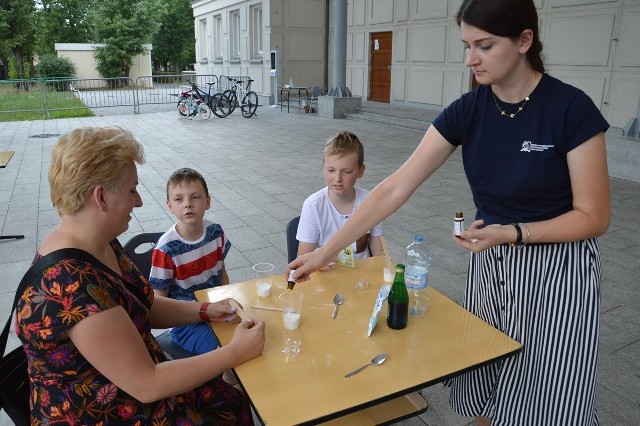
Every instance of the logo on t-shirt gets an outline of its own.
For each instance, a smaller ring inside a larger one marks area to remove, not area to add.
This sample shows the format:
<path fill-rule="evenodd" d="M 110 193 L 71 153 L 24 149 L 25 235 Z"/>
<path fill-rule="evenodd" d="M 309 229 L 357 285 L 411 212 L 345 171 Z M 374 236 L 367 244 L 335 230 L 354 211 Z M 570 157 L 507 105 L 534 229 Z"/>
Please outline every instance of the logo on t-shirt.
<path fill-rule="evenodd" d="M 544 151 L 550 148 L 553 148 L 553 145 L 544 145 L 534 144 L 530 141 L 524 141 L 522 145 L 521 153 L 522 151 L 526 152 L 539 151 L 539 152 Z"/>

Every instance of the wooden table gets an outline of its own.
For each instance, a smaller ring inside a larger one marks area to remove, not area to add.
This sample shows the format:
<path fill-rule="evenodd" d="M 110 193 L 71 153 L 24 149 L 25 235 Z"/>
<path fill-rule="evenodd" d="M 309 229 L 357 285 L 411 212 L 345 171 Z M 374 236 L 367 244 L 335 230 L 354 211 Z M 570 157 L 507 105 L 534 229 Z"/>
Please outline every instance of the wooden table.
<path fill-rule="evenodd" d="M 521 349 L 520 344 L 470 313 L 434 289 L 429 289 L 429 310 L 425 316 L 418 318 L 410 317 L 408 326 L 403 330 L 390 330 L 386 324 L 386 306 L 384 306 L 372 335 L 367 337 L 368 324 L 378 292 L 383 282 L 384 257 L 357 260 L 356 269 L 338 265 L 327 271 L 314 273 L 310 281 L 296 285 L 295 290 L 304 294 L 300 329 L 292 332 L 284 330 L 281 312 L 255 309 L 251 306 L 279 307 L 278 294 L 287 288 L 283 275 L 274 276 L 273 294 L 267 298 L 257 297 L 255 280 L 195 292 L 198 301 L 213 301 L 231 297 L 241 303 L 250 316 L 264 320 L 266 324 L 266 343 L 262 356 L 238 366 L 235 370 L 242 386 L 250 397 L 257 414 L 265 424 L 285 424 L 316 423 L 333 419 L 383 402 L 392 400 L 477 367 L 513 355 Z M 383 351 L 389 355 L 382 366 L 370 366 L 355 376 L 344 378 L 346 373 L 369 362 L 373 356 Z M 286 336 L 302 339 L 301 352 L 294 358 L 282 352 Z M 223 345 L 231 340 L 234 327 L 228 324 L 212 323 L 212 328 Z M 345 297 L 336 319 L 332 320 L 333 298 L 338 291 Z M 356 289 L 356 282 L 363 277 L 370 283 L 366 289 Z"/>

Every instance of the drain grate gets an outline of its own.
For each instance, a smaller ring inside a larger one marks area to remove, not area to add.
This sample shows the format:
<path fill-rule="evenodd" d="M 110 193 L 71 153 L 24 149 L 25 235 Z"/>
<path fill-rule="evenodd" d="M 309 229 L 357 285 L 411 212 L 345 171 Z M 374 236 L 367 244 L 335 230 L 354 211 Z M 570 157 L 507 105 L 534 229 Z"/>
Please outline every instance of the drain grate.
<path fill-rule="evenodd" d="M 42 133 L 44 134 L 38 134 L 29 136 L 29 138 L 51 138 L 60 136 L 60 134 L 46 133 Z"/>

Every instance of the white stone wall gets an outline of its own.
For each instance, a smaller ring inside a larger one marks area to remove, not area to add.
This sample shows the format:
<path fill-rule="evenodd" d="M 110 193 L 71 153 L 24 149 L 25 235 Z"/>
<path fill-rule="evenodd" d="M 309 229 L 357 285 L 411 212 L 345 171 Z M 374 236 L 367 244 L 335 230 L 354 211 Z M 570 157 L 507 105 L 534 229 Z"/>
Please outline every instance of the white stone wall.
<path fill-rule="evenodd" d="M 370 33 L 389 31 L 393 32 L 393 45 L 391 79 L 391 103 L 397 103 L 445 106 L 471 88 L 471 74 L 464 65 L 463 49 L 455 19 L 461 0 L 348 0 L 347 67 L 346 83 L 353 93 L 368 100 L 370 43 Z M 196 28 L 196 51 L 207 53 L 198 64 L 199 73 L 248 75 L 256 80 L 253 87 L 258 93 L 273 94 L 274 79 L 269 76 L 270 63 L 268 53 L 275 48 L 280 54 L 279 85 L 286 84 L 291 77 L 295 85 L 312 87 L 323 83 L 325 32 L 324 28 L 325 0 L 196 0 L 193 5 Z M 585 91 L 593 100 L 614 127 L 622 127 L 636 114 L 640 93 L 640 0 L 534 0 L 538 9 L 545 64 L 549 73 Z M 263 16 L 263 60 L 251 56 L 251 8 L 261 4 Z M 230 59 L 230 13 L 235 10 L 240 11 L 241 57 L 235 61 Z M 329 52 L 327 62 L 329 88 L 333 81 L 333 43 L 334 1 L 330 0 Z M 213 21 L 215 16 L 222 17 L 221 56 L 216 60 L 213 53 L 214 36 Z M 199 24 L 203 19 L 205 31 L 200 35 Z"/>
<path fill-rule="evenodd" d="M 96 68 L 96 61 L 93 54 L 95 47 L 104 45 L 97 44 L 79 43 L 55 43 L 54 48 L 58 56 L 68 58 L 76 65 L 76 77 L 79 79 L 98 79 L 102 78 Z M 133 65 L 130 67 L 129 76 L 135 84 L 137 78 L 141 76 L 152 76 L 152 71 L 151 56 L 152 46 L 153 45 L 149 44 L 145 46 L 147 52 L 133 58 Z M 151 80 L 147 79 L 146 83 L 151 84 Z"/>
<path fill-rule="evenodd" d="M 427 104 L 445 106 L 471 88 L 471 76 L 463 61 L 463 51 L 459 30 L 454 17 L 462 0 L 350 0 L 348 16 L 348 50 L 347 83 L 353 93 L 367 98 L 369 83 L 369 34 L 373 32 L 393 31 L 393 45 L 391 102 Z M 593 100 L 614 127 L 623 127 L 636 111 L 640 97 L 640 31 L 640 0 L 536 0 L 540 21 L 540 28 L 545 64 L 549 73 L 585 91 Z"/>

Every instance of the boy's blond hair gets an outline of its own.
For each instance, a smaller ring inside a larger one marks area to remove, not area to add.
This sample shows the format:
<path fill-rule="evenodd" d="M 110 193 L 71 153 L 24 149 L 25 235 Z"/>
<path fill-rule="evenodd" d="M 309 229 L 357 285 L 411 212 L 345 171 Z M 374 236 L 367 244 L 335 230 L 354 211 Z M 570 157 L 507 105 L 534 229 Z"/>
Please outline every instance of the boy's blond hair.
<path fill-rule="evenodd" d="M 356 152 L 358 157 L 358 166 L 361 167 L 364 163 L 364 148 L 358 137 L 353 133 L 349 131 L 341 131 L 329 137 L 329 138 L 326 142 L 324 152 L 324 156 L 339 156 L 341 157 Z"/>
<path fill-rule="evenodd" d="M 72 215 L 82 208 L 91 192 L 97 185 L 103 185 L 109 192 L 117 191 L 127 178 L 126 173 L 122 173 L 123 167 L 130 161 L 140 164 L 144 164 L 144 151 L 142 146 L 129 131 L 115 126 L 89 127 L 76 129 L 62 135 L 54 147 L 51 156 L 51 162 L 48 173 L 52 203 L 60 215 Z"/>

